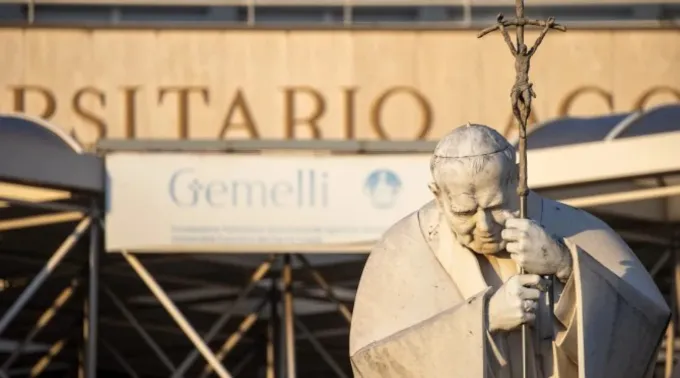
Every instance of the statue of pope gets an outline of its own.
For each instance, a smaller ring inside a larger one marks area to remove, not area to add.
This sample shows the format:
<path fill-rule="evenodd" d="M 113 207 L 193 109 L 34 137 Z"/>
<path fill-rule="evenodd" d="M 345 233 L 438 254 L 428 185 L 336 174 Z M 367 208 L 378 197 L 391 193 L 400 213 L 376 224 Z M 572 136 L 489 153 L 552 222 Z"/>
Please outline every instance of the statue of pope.
<path fill-rule="evenodd" d="M 590 214 L 530 192 L 528 200 L 529 219 L 517 219 L 518 199 L 517 194 L 518 172 L 514 147 L 491 127 L 469 124 L 455 129 L 439 142 L 431 159 L 432 181 L 429 185 L 435 199 L 393 225 L 373 248 L 363 271 L 356 298 L 350 336 L 350 355 L 355 378 L 399 377 L 404 378 L 522 378 L 521 324 L 528 324 L 528 377 L 533 378 L 651 378 L 658 348 L 669 319 L 669 308 L 649 274 L 623 240 L 604 223 Z M 540 275 L 553 275 L 555 284 L 550 288 Z M 553 290 L 554 306 L 548 306 L 546 290 Z M 524 268 L 525 274 L 519 274 L 518 266 Z"/>

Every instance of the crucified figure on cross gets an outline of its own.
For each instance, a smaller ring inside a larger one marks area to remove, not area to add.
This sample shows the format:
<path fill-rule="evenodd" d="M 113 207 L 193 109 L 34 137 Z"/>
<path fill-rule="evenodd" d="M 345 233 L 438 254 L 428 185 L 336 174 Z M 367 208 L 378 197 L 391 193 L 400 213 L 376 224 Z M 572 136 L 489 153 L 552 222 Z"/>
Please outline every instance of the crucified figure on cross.
<path fill-rule="evenodd" d="M 547 33 L 554 25 L 555 21 L 554 17 L 550 17 L 545 23 L 545 25 L 535 43 L 530 49 L 524 42 L 516 46 L 512 42 L 507 30 L 503 24 L 503 15 L 498 15 L 499 29 L 512 54 L 515 58 L 516 79 L 511 91 L 511 97 L 513 112 L 516 118 L 520 120 L 523 126 L 526 126 L 531 108 L 531 101 L 536 95 L 529 80 L 529 75 L 531 58 L 534 54 Z"/>
<path fill-rule="evenodd" d="M 566 30 L 563 26 L 555 24 L 555 18 L 551 17 L 546 21 L 527 20 L 522 18 L 518 20 L 505 20 L 504 15 L 500 14 L 497 17 L 497 24 L 480 32 L 479 38 L 495 30 L 499 30 L 515 59 L 515 63 L 516 79 L 511 91 L 511 100 L 514 115 L 521 124 L 520 131 L 520 135 L 524 133 L 531 109 L 531 101 L 536 95 L 529 80 L 529 75 L 531 58 L 535 53 L 550 29 Z M 516 26 L 523 29 L 523 25 L 534 25 L 543 27 L 539 36 L 532 47 L 529 48 L 523 41 L 523 35 L 518 40 L 516 45 L 513 43 L 506 27 L 509 26 Z"/>

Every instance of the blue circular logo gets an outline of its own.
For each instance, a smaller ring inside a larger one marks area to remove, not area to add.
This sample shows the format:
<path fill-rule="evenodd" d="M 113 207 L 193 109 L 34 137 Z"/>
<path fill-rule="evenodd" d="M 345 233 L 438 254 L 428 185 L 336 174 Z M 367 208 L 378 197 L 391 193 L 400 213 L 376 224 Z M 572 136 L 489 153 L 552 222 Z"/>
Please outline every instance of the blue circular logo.
<path fill-rule="evenodd" d="M 379 169 L 370 173 L 364 183 L 364 193 L 368 196 L 371 201 L 372 205 L 376 208 L 384 209 L 393 207 L 397 200 L 402 187 L 402 182 L 396 173 L 387 169 Z"/>

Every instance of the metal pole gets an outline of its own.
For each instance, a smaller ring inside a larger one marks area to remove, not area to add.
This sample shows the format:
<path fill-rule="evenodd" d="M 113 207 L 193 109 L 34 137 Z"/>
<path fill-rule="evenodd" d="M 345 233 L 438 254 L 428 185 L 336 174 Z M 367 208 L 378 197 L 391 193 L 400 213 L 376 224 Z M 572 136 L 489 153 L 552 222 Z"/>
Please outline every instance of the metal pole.
<path fill-rule="evenodd" d="M 40 331 L 44 329 L 63 306 L 72 296 L 76 289 L 79 283 L 79 280 L 75 279 L 57 296 L 52 305 L 40 317 L 34 326 L 20 345 L 12 351 L 12 353 L 0 368 L 0 371 L 5 372 L 9 369 L 31 341 L 38 335 Z"/>
<path fill-rule="evenodd" d="M 255 352 L 251 350 L 246 356 L 242 358 L 232 371 L 233 376 L 236 377 L 240 374 L 247 365 L 253 360 L 255 356 Z"/>
<path fill-rule="evenodd" d="M 216 355 L 219 360 L 223 360 L 227 355 L 238 343 L 241 339 L 255 323 L 259 317 L 263 308 L 267 302 L 266 300 L 260 303 L 256 309 L 245 317 L 234 333 L 230 335 L 230 336 L 220 348 Z M 210 365 L 207 365 L 199 378 L 206 378 L 212 371 Z"/>
<path fill-rule="evenodd" d="M 144 340 L 155 353 L 162 363 L 167 367 L 170 372 L 174 372 L 176 368 L 172 362 L 160 347 L 146 331 L 133 314 L 129 311 L 125 305 L 107 286 L 103 285 L 104 293 L 111 299 L 113 303 L 128 321 L 137 331 Z"/>
<path fill-rule="evenodd" d="M 135 378 L 139 378 L 139 376 L 118 351 L 115 347 L 113 347 L 110 343 L 103 339 L 101 339 L 102 346 L 109 351 L 114 358 L 127 373 L 130 377 Z"/>
<path fill-rule="evenodd" d="M 672 377 L 674 369 L 674 351 L 676 327 L 678 319 L 678 309 L 680 305 L 680 251 L 677 247 L 675 241 L 673 243 L 674 265 L 673 287 L 671 293 L 673 297 L 671 300 L 671 315 L 672 313 L 671 321 L 669 325 L 667 342 L 666 369 L 667 374 L 666 377 Z"/>
<path fill-rule="evenodd" d="M 649 272 L 652 278 L 656 278 L 655 277 L 659 272 L 662 268 L 666 267 L 668 261 L 672 256 L 672 251 L 667 249 L 657 261 L 649 270 Z"/>
<path fill-rule="evenodd" d="M 184 331 L 186 335 L 200 352 L 221 378 L 232 378 L 231 376 L 212 352 L 194 329 L 164 291 L 134 255 L 132 255 L 126 251 L 123 251 L 122 254 L 131 266 L 145 283 L 177 324 Z"/>
<path fill-rule="evenodd" d="M 90 208 L 83 206 L 70 204 L 66 203 L 52 202 L 36 202 L 23 200 L 0 196 L 0 202 L 5 202 L 11 205 L 19 206 L 25 208 L 44 210 L 54 211 L 59 212 L 79 212 L 83 214 L 89 213 Z"/>
<path fill-rule="evenodd" d="M 89 329 L 88 302 L 88 297 L 86 292 L 84 295 L 81 326 L 82 336 L 77 346 L 77 374 L 78 378 L 86 378 L 86 354 L 85 347 L 89 340 L 88 333 Z"/>
<path fill-rule="evenodd" d="M 301 262 L 305 268 L 316 282 L 325 292 L 327 296 L 331 301 L 335 303 L 339 311 L 347 321 L 349 323 L 351 323 L 352 314 L 349 308 L 343 303 L 337 297 L 334 293 L 332 288 L 327 282 L 321 274 L 315 269 L 313 267 L 307 258 L 300 254 L 296 254 L 296 256 Z"/>
<path fill-rule="evenodd" d="M 353 22 L 353 9 L 352 0 L 345 0 L 343 6 L 343 24 L 346 26 L 350 26 Z"/>
<path fill-rule="evenodd" d="M 666 344 L 665 367 L 664 378 L 671 378 L 673 374 L 674 366 L 674 351 L 675 327 L 677 316 L 677 309 L 675 297 L 675 292 L 677 284 L 676 285 L 674 281 L 674 286 L 671 290 L 671 296 L 670 300 L 671 304 L 671 319 L 669 324 L 667 328 L 666 337 Z"/>
<path fill-rule="evenodd" d="M 80 222 L 75 229 L 65 240 L 40 271 L 13 304 L 0 320 L 0 335 L 2 335 L 8 326 L 26 304 L 72 248 L 80 238 L 85 230 L 90 226 L 91 221 L 91 217 L 85 217 Z"/>
<path fill-rule="evenodd" d="M 35 18 L 35 0 L 28 0 L 27 19 L 29 25 L 33 25 Z"/>
<path fill-rule="evenodd" d="M 464 0 L 462 5 L 463 9 L 463 21 L 466 26 L 469 27 L 472 25 L 472 9 L 471 0 Z"/>
<path fill-rule="evenodd" d="M 100 241 L 99 236 L 99 228 L 96 222 L 90 228 L 89 266 L 88 293 L 89 293 L 88 306 L 88 337 L 86 341 L 86 378 L 96 378 L 97 374 L 97 358 L 98 352 L 97 348 L 98 338 L 98 319 L 99 279 L 99 273 L 100 251 L 99 245 Z M 98 218 L 98 214 L 94 213 L 93 217 Z"/>
<path fill-rule="evenodd" d="M 284 257 L 283 277 L 284 293 L 285 332 L 286 348 L 286 364 L 287 374 L 286 378 L 296 378 L 295 342 L 294 321 L 293 295 L 292 292 L 292 271 L 291 256 L 287 253 Z"/>
<path fill-rule="evenodd" d="M 30 366 L 26 367 L 19 367 L 11 369 L 8 373 L 8 376 L 5 378 L 16 377 L 20 377 L 24 378 L 29 376 L 31 370 Z M 50 371 L 55 371 L 62 370 L 62 376 L 67 373 L 64 371 L 68 371 L 69 365 L 65 363 L 61 362 L 56 363 L 52 363 L 43 370 L 43 372 Z"/>
<path fill-rule="evenodd" d="M 30 373 L 30 377 L 32 378 L 36 377 L 41 374 L 50 363 L 54 357 L 58 355 L 63 349 L 68 340 L 65 338 L 58 341 L 51 346 L 47 354 L 40 359 L 31 369 Z"/>
<path fill-rule="evenodd" d="M 313 335 L 305 325 L 298 319 L 294 320 L 296 325 L 300 330 L 307 338 L 316 350 L 336 374 L 339 378 L 349 378 L 333 358 L 318 340 Z"/>
<path fill-rule="evenodd" d="M 283 324 L 280 305 L 281 301 L 281 294 L 279 285 L 281 273 L 280 269 L 277 271 L 272 272 L 270 295 L 270 319 L 269 324 L 272 334 L 270 340 L 273 354 L 272 358 L 273 366 L 272 370 L 273 378 L 285 378 L 285 360 L 284 356 L 285 346 L 285 338 L 283 337 L 282 326 Z M 281 267 L 281 260 L 276 260 L 277 267 Z"/>
<path fill-rule="evenodd" d="M 267 324 L 267 333 L 266 356 L 266 371 L 265 378 L 276 378 L 275 371 L 275 340 L 274 319 L 272 315 L 274 313 L 270 308 L 270 316 L 269 320 Z M 270 304 L 271 307 L 271 301 Z"/>
<path fill-rule="evenodd" d="M 238 307 L 247 297 L 257 284 L 269 271 L 275 258 L 271 257 L 265 261 L 255 270 L 245 288 L 241 291 L 236 299 L 225 313 L 218 319 L 207 333 L 203 337 L 206 343 L 209 343 L 227 323 L 231 318 Z M 195 361 L 199 354 L 199 353 L 195 348 L 185 359 L 180 365 L 172 376 L 172 378 L 177 378 L 182 377 Z"/>
<path fill-rule="evenodd" d="M 254 26 L 255 22 L 255 0 L 248 0 L 247 5 L 247 25 L 250 26 Z"/>

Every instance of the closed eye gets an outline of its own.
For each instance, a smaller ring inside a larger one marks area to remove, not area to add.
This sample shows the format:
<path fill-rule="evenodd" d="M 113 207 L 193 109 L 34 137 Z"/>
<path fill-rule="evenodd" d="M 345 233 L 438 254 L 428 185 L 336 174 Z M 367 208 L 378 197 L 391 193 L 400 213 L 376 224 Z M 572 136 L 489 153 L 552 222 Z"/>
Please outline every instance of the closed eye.
<path fill-rule="evenodd" d="M 466 211 L 454 211 L 454 214 L 458 216 L 471 216 L 475 214 L 476 212 L 476 210 L 470 210 Z"/>

